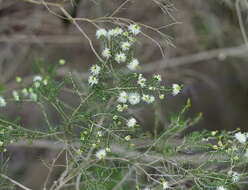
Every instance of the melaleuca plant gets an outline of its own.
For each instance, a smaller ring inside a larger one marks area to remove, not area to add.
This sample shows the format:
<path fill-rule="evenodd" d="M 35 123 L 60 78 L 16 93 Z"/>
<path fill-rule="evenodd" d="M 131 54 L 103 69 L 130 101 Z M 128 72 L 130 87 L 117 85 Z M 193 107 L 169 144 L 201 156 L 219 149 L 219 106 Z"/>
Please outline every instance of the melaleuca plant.
<path fill-rule="evenodd" d="M 101 45 L 97 62 L 90 67 L 87 81 L 80 80 L 78 76 L 71 73 L 59 80 L 56 76 L 56 70 L 67 63 L 61 59 L 55 68 L 45 70 L 42 66 L 41 72 L 34 76 L 30 86 L 23 86 L 21 78 L 17 77 L 17 82 L 21 84 L 21 89 L 13 91 L 11 98 L 0 97 L 0 106 L 4 109 L 11 101 L 16 103 L 31 102 L 37 104 L 43 113 L 46 129 L 41 131 L 28 129 L 20 124 L 19 120 L 9 121 L 1 117 L 0 122 L 0 151 L 6 153 L 8 146 L 14 146 L 22 140 L 32 142 L 40 140 L 49 148 L 56 148 L 66 152 L 66 163 L 62 166 L 64 170 L 57 179 L 52 179 L 52 184 L 44 184 L 44 189 L 57 190 L 61 189 L 114 190 L 124 190 L 135 189 L 139 190 L 180 189 L 215 189 L 219 190 L 236 189 L 247 180 L 247 173 L 242 170 L 247 163 L 247 134 L 238 131 L 230 132 L 199 132 L 188 135 L 180 139 L 178 133 L 198 122 L 201 117 L 201 114 L 193 118 L 187 118 L 187 112 L 191 105 L 189 99 L 182 110 L 168 118 L 170 122 L 168 127 L 161 132 L 156 138 L 145 136 L 141 124 L 132 110 L 166 100 L 166 96 L 175 96 L 179 94 L 183 86 L 176 84 L 169 86 L 162 85 L 162 78 L 158 73 L 147 77 L 142 74 L 142 65 L 134 52 L 141 33 L 141 27 L 135 23 L 128 26 L 118 27 L 108 30 L 101 28 L 96 31 L 96 37 Z M 54 125 L 45 109 L 48 104 L 60 115 L 60 124 Z M 74 95 L 77 105 L 71 105 L 61 98 L 60 94 L 65 89 Z M 1 177 L 14 183 L 2 173 Z"/>

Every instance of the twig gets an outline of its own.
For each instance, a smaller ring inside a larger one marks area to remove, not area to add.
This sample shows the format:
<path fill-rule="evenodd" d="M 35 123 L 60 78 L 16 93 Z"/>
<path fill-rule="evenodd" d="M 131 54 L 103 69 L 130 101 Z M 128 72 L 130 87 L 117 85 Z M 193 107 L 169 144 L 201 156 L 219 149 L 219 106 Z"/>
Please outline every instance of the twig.
<path fill-rule="evenodd" d="M 120 182 L 111 190 L 116 190 L 120 189 L 120 188 L 124 182 L 128 179 L 133 172 L 135 168 L 133 165 L 128 171 L 124 177 L 123 177 L 121 181 L 120 179 Z"/>
<path fill-rule="evenodd" d="M 33 190 L 31 189 L 27 187 L 26 187 L 18 182 L 3 174 L 0 174 L 0 178 L 1 177 L 7 180 L 8 180 L 12 183 L 18 186 L 24 190 Z"/>
<path fill-rule="evenodd" d="M 243 38 L 245 43 L 248 44 L 248 41 L 246 32 L 244 27 L 244 23 L 242 17 L 240 7 L 240 0 L 236 0 L 235 6 L 236 8 L 238 19 L 240 27 L 240 28 L 242 35 Z"/>
<path fill-rule="evenodd" d="M 228 57 L 232 57 L 247 56 L 248 50 L 248 45 L 240 45 L 242 46 L 227 48 L 215 49 L 213 50 L 202 52 L 191 55 L 179 57 L 180 58 L 174 58 L 164 59 L 154 62 L 150 64 L 147 64 L 143 66 L 141 72 L 146 73 L 152 72 L 159 68 L 154 67 L 154 65 L 160 65 L 160 69 L 167 69 L 176 67 L 181 66 L 190 65 L 188 64 L 200 63 L 198 62 L 205 63 L 202 61 L 210 60 L 215 58 L 219 58 L 224 57 L 224 58 Z"/>

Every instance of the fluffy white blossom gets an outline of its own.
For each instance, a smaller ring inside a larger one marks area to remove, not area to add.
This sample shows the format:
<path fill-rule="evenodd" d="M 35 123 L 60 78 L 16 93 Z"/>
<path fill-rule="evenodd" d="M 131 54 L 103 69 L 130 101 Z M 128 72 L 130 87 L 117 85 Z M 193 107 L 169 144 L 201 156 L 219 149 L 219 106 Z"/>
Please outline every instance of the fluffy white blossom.
<path fill-rule="evenodd" d="M 103 160 L 106 156 L 106 154 L 107 154 L 105 149 L 101 149 L 96 152 L 96 157 L 101 160 L 102 158 Z"/>
<path fill-rule="evenodd" d="M 98 131 L 97 134 L 97 136 L 102 137 L 103 135 L 102 131 Z"/>
<path fill-rule="evenodd" d="M 132 59 L 132 61 L 127 65 L 128 69 L 132 70 L 132 71 L 136 70 L 139 64 L 139 61 L 136 59 Z"/>
<path fill-rule="evenodd" d="M 112 36 L 116 36 L 116 33 L 114 29 L 112 29 L 108 31 L 107 35 L 108 39 L 111 39 Z"/>
<path fill-rule="evenodd" d="M 237 140 L 241 143 L 244 144 L 245 143 L 247 139 L 246 135 L 241 133 L 242 132 L 236 132 L 238 133 L 234 133 L 236 134 L 234 135 Z"/>
<path fill-rule="evenodd" d="M 126 55 L 125 54 L 121 52 L 121 53 L 116 54 L 115 57 L 115 61 L 118 63 L 125 62 L 126 60 Z"/>
<path fill-rule="evenodd" d="M 156 89 L 157 88 L 153 86 L 149 86 L 148 89 L 152 91 L 155 91 Z"/>
<path fill-rule="evenodd" d="M 109 48 L 105 48 L 102 52 L 102 56 L 107 59 L 109 59 L 111 56 L 111 52 Z"/>
<path fill-rule="evenodd" d="M 5 107 L 7 103 L 6 103 L 5 99 L 1 96 L 0 97 L 0 107 Z"/>
<path fill-rule="evenodd" d="M 114 30 L 114 35 L 117 36 L 122 34 L 123 32 L 123 31 L 120 27 L 116 27 Z"/>
<path fill-rule="evenodd" d="M 63 65 L 67 62 L 63 59 L 60 59 L 59 62 L 60 65 Z"/>
<path fill-rule="evenodd" d="M 135 92 L 134 93 L 130 93 L 128 97 L 128 100 L 130 104 L 134 105 L 139 103 L 140 101 L 140 97 L 139 93 Z"/>
<path fill-rule="evenodd" d="M 139 26 L 136 24 L 132 24 L 130 25 L 129 25 L 128 29 L 132 34 L 136 35 L 140 33 L 140 26 Z"/>
<path fill-rule="evenodd" d="M 118 102 L 122 103 L 126 103 L 128 99 L 128 94 L 124 91 L 122 91 L 122 93 L 121 91 L 117 100 Z"/>
<path fill-rule="evenodd" d="M 99 80 L 96 76 L 91 75 L 90 77 L 89 75 L 88 82 L 90 86 L 92 86 L 96 84 L 98 84 Z"/>
<path fill-rule="evenodd" d="M 117 111 L 122 112 L 123 112 L 123 111 L 128 109 L 128 105 L 126 104 L 120 105 L 122 104 L 118 104 L 117 107 Z"/>
<path fill-rule="evenodd" d="M 131 44 L 134 44 L 136 42 L 136 38 L 132 37 L 133 36 L 128 36 L 128 39 Z"/>
<path fill-rule="evenodd" d="M 100 73 L 101 69 L 101 67 L 97 65 L 93 65 L 90 69 L 90 71 L 92 74 L 93 75 L 98 75 Z"/>
<path fill-rule="evenodd" d="M 105 147 L 106 152 L 111 152 L 111 150 L 108 146 L 106 149 Z"/>
<path fill-rule="evenodd" d="M 38 97 L 36 93 L 32 92 L 30 92 L 29 97 L 31 100 L 36 102 L 38 99 Z"/>
<path fill-rule="evenodd" d="M 18 92 L 14 90 L 12 93 L 12 95 L 15 101 L 19 101 L 20 100 Z"/>
<path fill-rule="evenodd" d="M 162 79 L 161 75 L 157 74 L 152 76 L 154 77 L 153 78 L 159 82 L 163 81 L 162 80 Z"/>
<path fill-rule="evenodd" d="M 146 85 L 146 79 L 144 78 L 142 74 L 139 74 L 138 80 L 137 82 L 143 89 Z"/>
<path fill-rule="evenodd" d="M 24 89 L 21 90 L 23 91 L 21 91 L 23 95 L 24 96 L 28 96 L 28 91 L 25 87 Z"/>
<path fill-rule="evenodd" d="M 215 189 L 218 190 L 228 190 L 226 188 L 222 186 L 219 186 Z"/>
<path fill-rule="evenodd" d="M 117 107 L 117 111 L 119 112 L 123 112 L 123 106 L 120 104 L 119 104 L 115 107 Z"/>
<path fill-rule="evenodd" d="M 164 181 L 162 182 L 163 190 L 165 190 L 169 188 L 169 186 L 168 182 Z"/>
<path fill-rule="evenodd" d="M 145 93 L 142 97 L 142 100 L 147 103 L 149 104 L 154 102 L 155 101 L 155 97 L 151 95 L 145 95 Z"/>
<path fill-rule="evenodd" d="M 37 81 L 41 81 L 42 79 L 42 77 L 38 75 L 36 76 L 34 76 L 33 81 L 33 82 Z"/>
<path fill-rule="evenodd" d="M 107 31 L 105 29 L 101 28 L 102 29 L 98 29 L 96 32 L 96 36 L 98 40 L 99 39 L 102 37 L 106 37 L 107 35 Z"/>
<path fill-rule="evenodd" d="M 122 42 L 121 45 L 121 49 L 124 51 L 128 51 L 130 49 L 131 45 L 129 42 Z"/>
<path fill-rule="evenodd" d="M 48 79 L 44 79 L 43 82 L 44 85 L 47 85 L 48 83 Z"/>
<path fill-rule="evenodd" d="M 117 27 L 117 28 L 109 30 L 107 33 L 107 34 L 108 39 L 112 39 L 110 38 L 114 36 L 115 37 L 122 34 L 123 32 L 123 30 L 121 28 Z"/>
<path fill-rule="evenodd" d="M 228 175 L 233 179 L 231 180 L 235 183 L 239 181 L 240 179 L 240 174 L 234 171 L 230 170 L 228 173 Z"/>
<path fill-rule="evenodd" d="M 159 97 L 159 99 L 163 100 L 165 96 L 164 94 L 160 94 Z"/>
<path fill-rule="evenodd" d="M 133 128 L 136 124 L 137 122 L 135 118 L 129 118 L 131 119 L 127 120 L 127 125 L 129 128 Z"/>
<path fill-rule="evenodd" d="M 33 78 L 34 85 L 36 88 L 40 87 L 40 82 L 42 81 L 42 77 L 38 75 Z"/>
<path fill-rule="evenodd" d="M 131 140 L 131 136 L 129 135 L 128 134 L 125 138 L 126 141 L 130 141 Z"/>
<path fill-rule="evenodd" d="M 180 85 L 176 84 L 172 84 L 172 95 L 175 96 L 180 93 L 181 89 Z"/>
<path fill-rule="evenodd" d="M 148 187 L 146 187 L 142 190 L 152 190 Z"/>

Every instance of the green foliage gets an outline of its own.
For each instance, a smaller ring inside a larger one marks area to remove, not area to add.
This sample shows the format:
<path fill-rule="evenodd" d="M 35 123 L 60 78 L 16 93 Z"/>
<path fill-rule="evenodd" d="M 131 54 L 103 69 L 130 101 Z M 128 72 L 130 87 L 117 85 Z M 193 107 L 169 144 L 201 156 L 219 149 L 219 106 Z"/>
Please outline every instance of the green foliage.
<path fill-rule="evenodd" d="M 168 96 L 175 96 L 181 92 L 183 85 L 174 84 L 168 87 L 161 84 L 162 79 L 160 75 L 146 76 L 139 72 L 140 63 L 135 56 L 135 44 L 138 39 L 137 35 L 141 32 L 138 25 L 133 24 L 126 28 L 115 28 L 108 31 L 99 28 L 96 35 L 102 45 L 101 56 L 95 65 L 91 66 L 87 83 L 70 73 L 62 79 L 56 78 L 56 68 L 64 66 L 65 61 L 61 60 L 52 66 L 40 60 L 36 62 L 36 72 L 39 74 L 34 77 L 31 85 L 23 87 L 20 77 L 17 81 L 22 89 L 13 92 L 13 99 L 0 99 L 0 106 L 4 108 L 11 101 L 17 104 L 30 102 L 39 105 L 47 126 L 46 130 L 41 131 L 28 129 L 27 126 L 22 126 L 19 120 L 12 122 L 5 119 L 0 119 L 0 152 L 6 152 L 8 145 L 24 140 L 30 142 L 37 140 L 54 141 L 62 143 L 67 156 L 65 171 L 49 189 L 56 190 L 68 184 L 75 184 L 79 189 L 96 190 L 106 190 L 116 188 L 124 190 L 149 188 L 154 189 L 166 189 L 170 188 L 183 189 L 184 183 L 190 183 L 193 189 L 213 189 L 222 190 L 226 188 L 235 189 L 247 176 L 245 172 L 240 172 L 241 167 L 247 165 L 247 134 L 238 131 L 226 132 L 212 131 L 195 132 L 181 139 L 179 137 L 181 132 L 198 122 L 203 117 L 201 113 L 192 118 L 188 117 L 187 113 L 192 105 L 189 99 L 179 112 L 171 115 L 168 126 L 159 134 L 152 138 L 143 134 L 142 126 L 135 114 L 136 109 L 147 109 L 146 105 L 152 105 L 161 101 Z M 58 126 L 54 126 L 46 110 L 46 106 L 51 106 L 58 114 L 60 118 Z M 72 94 L 78 104 L 70 104 L 61 98 L 61 94 L 65 89 Z M 222 164 L 224 169 L 218 169 Z"/>

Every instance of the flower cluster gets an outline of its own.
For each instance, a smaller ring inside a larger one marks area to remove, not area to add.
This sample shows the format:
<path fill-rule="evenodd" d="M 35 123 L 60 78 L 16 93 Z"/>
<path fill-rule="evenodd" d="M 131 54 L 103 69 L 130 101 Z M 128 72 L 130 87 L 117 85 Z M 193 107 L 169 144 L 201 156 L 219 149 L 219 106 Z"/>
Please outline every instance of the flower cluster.
<path fill-rule="evenodd" d="M 241 144 L 245 144 L 247 140 L 247 135 L 243 133 L 239 132 L 238 132 L 236 133 L 235 133 L 234 137 L 235 135 L 235 137 Z"/>
<path fill-rule="evenodd" d="M 106 63 L 110 66 L 110 65 L 115 63 L 119 64 L 126 63 L 129 70 L 134 71 L 138 68 L 139 62 L 137 58 L 130 57 L 129 55 L 133 45 L 134 45 L 135 40 L 134 36 L 138 35 L 140 32 L 140 28 L 139 26 L 135 24 L 131 24 L 127 29 L 125 32 L 123 28 L 117 27 L 113 29 L 107 30 L 103 28 L 98 29 L 96 32 L 96 38 L 103 41 L 105 47 L 103 49 L 101 53 L 102 56 Z M 93 86 L 99 83 L 99 77 L 98 75 L 101 69 L 101 67 L 95 65 L 90 68 L 91 74 L 89 77 L 88 82 L 90 86 Z"/>
<path fill-rule="evenodd" d="M 96 64 L 91 66 L 89 70 L 90 74 L 88 80 L 89 87 L 97 87 L 91 90 L 99 92 L 104 89 L 104 92 L 108 92 L 116 94 L 116 109 L 112 116 L 113 126 L 117 125 L 118 127 L 123 124 L 125 124 L 125 129 L 123 134 L 118 133 L 118 137 L 123 135 L 125 141 L 131 141 L 131 135 L 126 132 L 130 130 L 133 132 L 138 124 L 136 118 L 137 117 L 130 112 L 133 107 L 140 105 L 153 104 L 158 97 L 161 101 L 165 98 L 165 94 L 169 92 L 174 96 L 180 93 L 182 87 L 177 84 L 173 84 L 172 87 L 166 87 L 162 85 L 162 78 L 160 74 L 155 74 L 150 77 L 138 72 L 140 68 L 140 62 L 134 54 L 134 45 L 137 40 L 137 35 L 141 33 L 141 27 L 135 24 L 132 24 L 126 28 L 117 27 L 113 29 L 107 30 L 103 28 L 96 30 L 96 38 L 100 40 L 103 46 L 101 53 L 102 59 Z M 97 150 L 96 157 L 99 159 L 103 159 L 106 155 L 105 149 Z M 96 147 L 101 146 L 99 133 L 96 133 L 96 143 L 93 143 Z M 127 68 L 123 73 L 122 70 L 117 70 L 118 67 Z M 101 98 L 105 97 L 103 92 Z M 132 108 L 128 109 L 132 106 Z"/>

